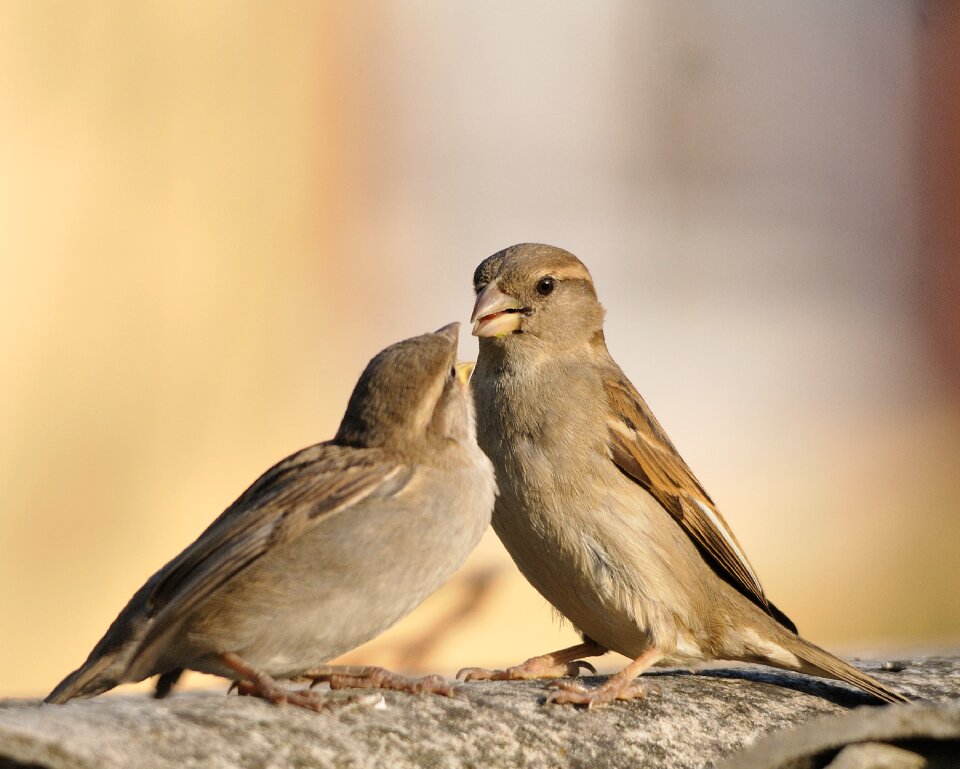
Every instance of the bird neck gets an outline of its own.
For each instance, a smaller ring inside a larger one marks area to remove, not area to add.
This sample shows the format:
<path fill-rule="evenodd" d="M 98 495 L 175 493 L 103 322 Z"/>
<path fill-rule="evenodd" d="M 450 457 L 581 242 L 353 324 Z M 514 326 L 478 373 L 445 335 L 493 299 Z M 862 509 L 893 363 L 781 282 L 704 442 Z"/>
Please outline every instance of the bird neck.
<path fill-rule="evenodd" d="M 480 338 L 479 343 L 478 367 L 504 372 L 523 370 L 527 372 L 535 371 L 547 366 L 576 364 L 601 358 L 609 358 L 602 329 L 597 329 L 589 338 L 570 338 L 566 344 L 557 345 L 555 339 L 548 342 L 529 334 L 516 334 L 499 338 Z"/>

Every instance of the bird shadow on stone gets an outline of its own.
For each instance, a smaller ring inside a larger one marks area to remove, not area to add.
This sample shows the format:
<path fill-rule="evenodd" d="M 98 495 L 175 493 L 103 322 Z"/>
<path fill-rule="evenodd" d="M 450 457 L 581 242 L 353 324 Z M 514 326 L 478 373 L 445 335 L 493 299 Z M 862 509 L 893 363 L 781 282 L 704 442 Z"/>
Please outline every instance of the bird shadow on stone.
<path fill-rule="evenodd" d="M 686 684 L 702 678 L 763 685 L 762 687 L 740 688 L 739 692 L 745 699 L 752 698 L 759 707 L 775 701 L 780 693 L 785 697 L 789 691 L 810 695 L 845 709 L 851 709 L 865 705 L 879 706 L 883 704 L 868 695 L 822 679 L 749 668 L 721 668 L 702 670 L 670 669 L 647 671 L 640 677 L 640 681 L 650 684 L 653 697 L 661 696 L 673 689 L 685 695 L 693 691 L 695 683 Z M 607 675 L 581 676 L 578 680 L 584 687 L 591 689 L 599 686 L 609 680 Z M 545 703 L 549 694 L 540 699 L 541 704 Z"/>
<path fill-rule="evenodd" d="M 681 677 L 692 678 L 706 678 L 762 684 L 778 688 L 815 696 L 843 708 L 850 709 L 864 705 L 878 705 L 882 704 L 869 695 L 830 681 L 813 677 L 770 671 L 760 668 L 718 668 L 695 671 L 676 669 L 649 671 L 642 677 L 651 679 Z M 771 690 L 765 687 L 762 697 L 766 698 L 771 695 Z"/>

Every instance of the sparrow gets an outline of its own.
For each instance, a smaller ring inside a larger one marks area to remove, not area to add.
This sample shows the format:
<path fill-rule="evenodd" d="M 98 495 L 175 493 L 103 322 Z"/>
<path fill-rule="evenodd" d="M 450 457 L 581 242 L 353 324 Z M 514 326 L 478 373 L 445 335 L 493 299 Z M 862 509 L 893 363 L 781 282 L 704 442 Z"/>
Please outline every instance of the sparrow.
<path fill-rule="evenodd" d="M 459 322 L 397 343 L 374 356 L 356 384 L 335 438 L 292 454 L 265 472 L 186 549 L 157 572 L 133 596 L 84 663 L 55 688 L 44 702 L 60 704 L 77 697 L 93 697 L 120 684 L 158 675 L 157 697 L 165 696 L 185 668 L 232 679 L 241 693 L 318 710 L 330 705 L 318 691 L 282 687 L 277 679 L 328 680 L 332 689 L 363 685 L 452 695 L 452 687 L 437 675 L 412 680 L 377 668 L 340 668 L 323 664 L 373 638 L 414 609 L 460 567 L 489 524 L 495 493 L 492 465 L 476 444 L 473 405 L 468 381 L 472 364 L 456 364 Z"/>
<path fill-rule="evenodd" d="M 472 384 L 477 410 L 478 442 L 494 463 L 499 490 L 491 524 L 524 577 L 584 636 L 582 644 L 534 658 L 501 672 L 469 667 L 457 674 L 463 680 L 555 678 L 577 675 L 581 667 L 594 668 L 580 658 L 616 650 L 634 661 L 592 690 L 569 680 L 554 682 L 547 702 L 592 705 L 644 696 L 646 687 L 634 679 L 655 664 L 690 666 L 713 660 L 752 662 L 844 681 L 885 702 L 904 702 L 905 697 L 799 636 L 793 622 L 769 600 L 734 533 L 639 394 L 609 354 L 603 332 L 604 313 L 587 267 L 571 253 L 545 244 L 519 244 L 488 257 L 474 273 L 473 334 L 479 337 L 479 353 Z"/>

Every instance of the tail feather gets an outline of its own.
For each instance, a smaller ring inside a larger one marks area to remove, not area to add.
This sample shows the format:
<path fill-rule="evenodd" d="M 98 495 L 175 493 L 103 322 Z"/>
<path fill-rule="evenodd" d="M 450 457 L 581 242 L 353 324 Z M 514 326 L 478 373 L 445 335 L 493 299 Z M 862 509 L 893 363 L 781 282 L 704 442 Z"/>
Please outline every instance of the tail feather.
<path fill-rule="evenodd" d="M 804 663 L 801 668 L 802 672 L 836 679 L 852 685 L 884 702 L 893 703 L 906 703 L 910 701 L 907 697 L 888 687 L 869 675 L 796 635 L 788 648 Z"/>
<path fill-rule="evenodd" d="M 89 660 L 82 666 L 70 674 L 44 699 L 44 703 L 63 704 L 74 698 L 86 698 L 96 696 L 113 688 L 120 683 L 114 669 L 115 658 L 110 657 L 101 657 L 94 660 Z"/>
<path fill-rule="evenodd" d="M 144 660 L 141 642 L 150 624 L 150 617 L 148 613 L 148 600 L 160 572 L 157 573 L 129 601 L 91 652 L 83 665 L 61 681 L 45 699 L 45 703 L 62 704 L 74 698 L 87 698 L 101 694 L 123 683 L 141 680 L 157 671 L 150 668 L 155 660 L 151 656 Z M 175 678 L 169 682 L 172 687 Z"/>

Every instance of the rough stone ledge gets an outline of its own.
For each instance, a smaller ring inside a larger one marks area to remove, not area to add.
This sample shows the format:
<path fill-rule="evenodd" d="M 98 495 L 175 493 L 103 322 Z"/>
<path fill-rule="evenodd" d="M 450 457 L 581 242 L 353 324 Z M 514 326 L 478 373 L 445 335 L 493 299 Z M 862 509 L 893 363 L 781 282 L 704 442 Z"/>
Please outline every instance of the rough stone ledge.
<path fill-rule="evenodd" d="M 925 698 L 927 703 L 885 708 L 857 708 L 869 700 L 847 687 L 817 679 L 759 668 L 721 669 L 695 674 L 670 670 L 646 676 L 663 690 L 645 701 L 625 702 L 589 711 L 541 704 L 546 686 L 538 682 L 470 683 L 456 699 L 385 692 L 382 704 L 347 704 L 323 715 L 246 698 L 209 693 L 184 693 L 159 702 L 143 696 L 107 696 L 60 706 L 40 706 L 36 700 L 0 700 L 0 769 L 22 767 L 111 769 L 115 767 L 272 768 L 409 767 L 447 769 L 462 767 L 656 767 L 660 769 L 716 766 L 726 757 L 729 767 L 819 767 L 836 758 L 833 767 L 924 766 L 916 763 L 852 763 L 880 747 L 928 758 L 930 766 L 960 766 L 960 673 L 960 658 L 929 658 L 886 663 L 860 661 L 854 663 L 908 694 Z M 942 753 L 958 763 L 936 764 Z M 808 728 L 764 735 L 807 723 Z M 342 700 L 348 692 L 333 692 L 330 697 Z M 853 742 L 852 752 L 837 753 Z"/>

